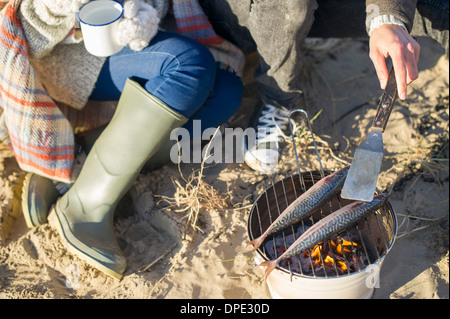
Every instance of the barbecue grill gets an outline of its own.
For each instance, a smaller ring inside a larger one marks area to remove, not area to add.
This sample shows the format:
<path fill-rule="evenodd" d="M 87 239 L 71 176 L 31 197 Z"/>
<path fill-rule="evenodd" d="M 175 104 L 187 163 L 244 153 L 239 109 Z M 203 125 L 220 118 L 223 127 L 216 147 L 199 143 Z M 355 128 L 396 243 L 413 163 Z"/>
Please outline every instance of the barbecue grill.
<path fill-rule="evenodd" d="M 397 220 L 391 204 L 387 201 L 378 211 L 370 214 L 345 230 L 317 247 L 315 252 L 311 249 L 296 256 L 287 261 L 282 263 L 268 276 L 267 282 L 273 298 L 370 298 L 375 288 L 378 284 L 378 278 L 384 258 L 393 246 L 397 232 Z M 323 177 L 333 172 L 323 170 L 319 155 L 316 146 L 316 150 L 321 169 L 317 171 L 301 172 L 298 166 L 299 173 L 286 178 L 274 184 L 262 193 L 252 207 L 248 222 L 248 234 L 251 241 L 258 238 L 293 201 Z M 256 259 L 258 263 L 266 260 L 275 259 L 305 230 L 319 220 L 353 201 L 342 199 L 338 194 L 319 210 L 313 213 L 310 218 L 305 219 L 281 231 L 267 237 L 263 243 L 256 252 Z M 344 240 L 349 244 L 349 248 L 338 257 L 333 249 L 324 250 Z M 305 111 L 301 110 L 293 110 L 301 113 L 305 116 L 315 145 L 314 137 L 309 120 Z M 294 144 L 295 155 L 298 163 L 298 155 Z"/>

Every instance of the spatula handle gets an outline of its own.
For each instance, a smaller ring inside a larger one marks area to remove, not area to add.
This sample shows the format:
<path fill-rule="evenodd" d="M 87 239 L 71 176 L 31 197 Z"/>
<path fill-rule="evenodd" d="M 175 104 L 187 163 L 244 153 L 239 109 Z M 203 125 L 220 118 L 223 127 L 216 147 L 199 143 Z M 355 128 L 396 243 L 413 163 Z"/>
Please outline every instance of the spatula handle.
<path fill-rule="evenodd" d="M 392 68 L 386 87 L 377 110 L 377 113 L 373 122 L 372 126 L 372 130 L 384 132 L 391 113 L 395 102 L 398 95 L 396 78 L 394 68 Z"/>

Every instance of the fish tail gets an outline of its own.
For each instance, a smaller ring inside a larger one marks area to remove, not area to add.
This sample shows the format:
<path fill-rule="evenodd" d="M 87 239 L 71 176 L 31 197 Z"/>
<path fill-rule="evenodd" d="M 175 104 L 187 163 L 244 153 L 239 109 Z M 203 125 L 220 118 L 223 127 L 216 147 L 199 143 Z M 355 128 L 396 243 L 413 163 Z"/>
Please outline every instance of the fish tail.
<path fill-rule="evenodd" d="M 248 243 L 247 242 L 247 247 L 250 246 L 252 246 L 252 251 L 254 251 L 258 249 L 264 240 L 266 236 L 262 235 L 256 239 Z"/>
<path fill-rule="evenodd" d="M 280 260 L 278 257 L 278 259 L 267 261 L 262 262 L 260 265 L 260 266 L 264 266 L 267 267 L 265 271 L 264 278 L 266 280 L 270 273 L 279 265 Z"/>

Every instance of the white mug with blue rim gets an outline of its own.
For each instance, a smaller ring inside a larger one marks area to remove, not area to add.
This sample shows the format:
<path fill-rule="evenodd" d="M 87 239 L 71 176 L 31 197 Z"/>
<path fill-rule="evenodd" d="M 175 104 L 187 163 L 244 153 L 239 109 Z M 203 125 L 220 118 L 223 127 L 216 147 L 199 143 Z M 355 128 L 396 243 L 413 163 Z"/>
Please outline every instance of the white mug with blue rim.
<path fill-rule="evenodd" d="M 85 46 L 88 52 L 94 55 L 104 57 L 112 55 L 120 51 L 123 47 L 123 45 L 118 44 L 116 39 L 119 23 L 123 15 L 123 7 L 121 3 L 113 0 L 94 0 L 96 1 L 91 1 L 82 6 L 77 14 L 77 18 L 80 24 Z"/>

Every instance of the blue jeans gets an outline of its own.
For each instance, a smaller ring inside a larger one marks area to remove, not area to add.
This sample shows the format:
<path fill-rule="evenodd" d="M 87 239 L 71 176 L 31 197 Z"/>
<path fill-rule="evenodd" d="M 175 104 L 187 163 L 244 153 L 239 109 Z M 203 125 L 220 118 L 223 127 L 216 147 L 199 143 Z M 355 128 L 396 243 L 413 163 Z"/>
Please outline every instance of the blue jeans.
<path fill-rule="evenodd" d="M 143 86 L 149 93 L 158 98 L 170 107 L 190 119 L 185 126 L 188 130 L 192 129 L 192 120 L 201 120 L 202 128 L 216 127 L 227 121 L 238 109 L 242 100 L 243 85 L 239 77 L 227 71 L 217 68 L 213 57 L 207 48 L 194 40 L 172 33 L 160 31 L 144 50 L 136 52 L 126 47 L 118 53 L 107 59 L 100 73 L 95 87 L 89 100 L 106 101 L 119 99 L 127 78 L 131 78 Z"/>

